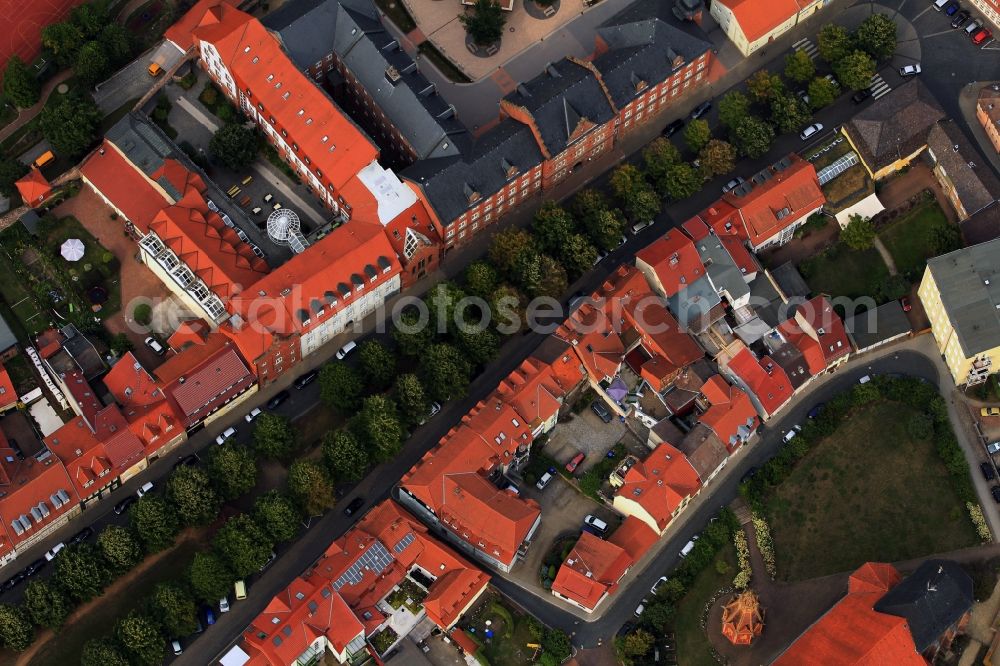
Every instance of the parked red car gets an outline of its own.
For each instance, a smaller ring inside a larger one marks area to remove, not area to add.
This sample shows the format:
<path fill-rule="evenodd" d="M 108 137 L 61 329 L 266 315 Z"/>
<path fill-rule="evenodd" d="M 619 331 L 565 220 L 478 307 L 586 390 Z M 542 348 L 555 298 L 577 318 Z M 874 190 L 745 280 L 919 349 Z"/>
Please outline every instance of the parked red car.
<path fill-rule="evenodd" d="M 908 297 L 904 297 L 900 299 L 900 303 L 904 312 L 908 312 L 911 311 L 912 307 Z"/>
<path fill-rule="evenodd" d="M 574 456 L 570 462 L 566 464 L 565 468 L 567 472 L 572 473 L 576 470 L 579 465 L 585 458 L 585 454 L 581 452 Z"/>
<path fill-rule="evenodd" d="M 992 39 L 992 34 L 990 30 L 986 28 L 981 28 L 974 33 L 971 38 L 974 45 L 982 45 L 987 41 Z"/>

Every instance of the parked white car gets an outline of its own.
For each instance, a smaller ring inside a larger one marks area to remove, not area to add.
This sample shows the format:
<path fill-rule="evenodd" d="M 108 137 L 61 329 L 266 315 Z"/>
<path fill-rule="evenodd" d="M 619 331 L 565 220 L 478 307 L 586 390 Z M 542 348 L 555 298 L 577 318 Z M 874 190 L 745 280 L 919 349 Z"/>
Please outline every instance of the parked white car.
<path fill-rule="evenodd" d="M 226 440 L 236 435 L 236 429 L 233 427 L 229 427 L 223 431 L 223 433 L 216 437 L 216 444 L 220 445 L 224 444 Z"/>
<path fill-rule="evenodd" d="M 149 493 L 153 490 L 154 486 L 153 482 L 149 482 L 143 483 L 137 491 L 137 496 L 140 498 Z"/>
<path fill-rule="evenodd" d="M 45 558 L 47 561 L 51 561 L 55 559 L 59 552 L 65 547 L 65 543 L 61 542 L 53 546 L 49 551 L 45 553 Z"/>
<path fill-rule="evenodd" d="M 824 129 L 824 126 L 820 123 L 815 123 L 808 126 L 800 133 L 800 137 L 802 140 L 806 140 Z"/>
<path fill-rule="evenodd" d="M 261 408 L 254 408 L 252 411 L 245 415 L 245 419 L 247 423 L 251 423 L 254 419 L 262 413 Z"/>
<path fill-rule="evenodd" d="M 921 73 L 921 67 L 919 63 L 915 63 L 917 64 L 907 65 L 899 69 L 899 74 L 904 77 L 913 76 Z"/>

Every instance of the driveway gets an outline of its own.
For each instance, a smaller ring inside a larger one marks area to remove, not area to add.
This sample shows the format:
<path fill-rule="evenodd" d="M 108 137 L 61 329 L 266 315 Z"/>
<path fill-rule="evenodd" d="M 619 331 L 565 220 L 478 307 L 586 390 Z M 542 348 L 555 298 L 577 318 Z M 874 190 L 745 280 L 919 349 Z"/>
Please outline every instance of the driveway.
<path fill-rule="evenodd" d="M 94 100 L 105 115 L 109 114 L 127 102 L 137 101 L 160 81 L 149 76 L 148 69 L 151 62 L 158 62 L 165 72 L 160 77 L 166 76 L 183 58 L 183 53 L 175 46 L 165 40 L 152 49 L 141 55 L 96 87 L 93 93 Z"/>
<path fill-rule="evenodd" d="M 628 432 L 625 424 L 617 418 L 610 423 L 604 423 L 590 408 L 566 421 L 562 421 L 553 429 L 545 448 L 546 453 L 562 465 L 566 464 L 578 453 L 582 452 L 587 456 L 577 469 L 576 474 L 580 475 L 601 459 Z"/>

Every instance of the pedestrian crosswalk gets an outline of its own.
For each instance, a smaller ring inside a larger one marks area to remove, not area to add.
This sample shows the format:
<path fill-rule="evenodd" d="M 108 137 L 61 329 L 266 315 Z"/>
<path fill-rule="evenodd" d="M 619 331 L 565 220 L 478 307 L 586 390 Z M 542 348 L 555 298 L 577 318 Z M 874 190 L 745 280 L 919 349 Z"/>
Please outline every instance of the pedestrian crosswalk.
<path fill-rule="evenodd" d="M 818 48 L 813 44 L 811 40 L 807 38 L 804 38 L 792 44 L 795 51 L 805 51 L 810 58 L 814 60 L 818 57 Z"/>
<path fill-rule="evenodd" d="M 872 93 L 872 99 L 877 99 L 889 93 L 892 89 L 877 72 L 872 78 L 872 85 L 869 87 Z"/>

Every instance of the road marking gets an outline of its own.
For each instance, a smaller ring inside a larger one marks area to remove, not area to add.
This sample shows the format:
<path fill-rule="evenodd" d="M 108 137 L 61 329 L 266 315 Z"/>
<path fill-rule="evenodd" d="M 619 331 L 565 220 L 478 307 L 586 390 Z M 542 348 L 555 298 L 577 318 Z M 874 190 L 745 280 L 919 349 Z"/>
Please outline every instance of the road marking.
<path fill-rule="evenodd" d="M 879 74 L 875 74 L 872 78 L 872 84 L 869 88 L 873 94 L 873 100 L 877 99 L 889 93 L 892 89 L 889 85 Z"/>
<path fill-rule="evenodd" d="M 934 8 L 932 6 L 928 6 L 923 10 L 916 15 L 912 20 L 911 18 L 911 23 L 919 19 L 920 18 L 929 11 L 930 11 Z"/>
<path fill-rule="evenodd" d="M 903 7 L 906 3 L 906 0 L 902 0 L 902 2 L 900 2 L 899 6 L 894 13 L 892 18 L 896 18 L 894 17 L 899 14 Z"/>
<path fill-rule="evenodd" d="M 944 31 L 923 35 L 920 37 L 924 38 L 928 38 L 948 34 L 955 34 L 955 30 L 944 30 Z"/>
<path fill-rule="evenodd" d="M 803 38 L 793 44 L 793 49 L 796 51 L 805 51 L 810 58 L 814 60 L 818 57 L 818 48 L 813 44 L 811 40 L 807 38 Z"/>

